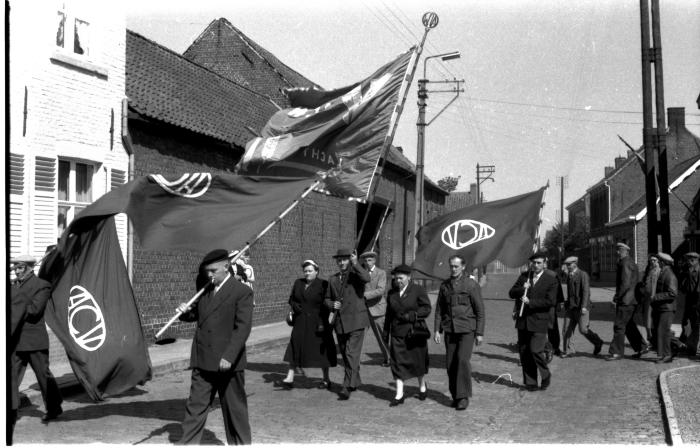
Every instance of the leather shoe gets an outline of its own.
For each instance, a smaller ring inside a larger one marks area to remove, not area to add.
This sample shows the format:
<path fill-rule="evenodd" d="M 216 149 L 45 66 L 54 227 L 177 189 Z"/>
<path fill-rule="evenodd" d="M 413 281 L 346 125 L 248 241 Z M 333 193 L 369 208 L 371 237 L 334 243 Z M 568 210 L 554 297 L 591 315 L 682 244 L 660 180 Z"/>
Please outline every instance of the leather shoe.
<path fill-rule="evenodd" d="M 539 390 L 538 386 L 536 385 L 525 385 L 525 389 L 530 392 L 536 391 Z"/>
<path fill-rule="evenodd" d="M 351 387 L 351 386 L 347 388 L 350 392 L 353 392 L 357 390 L 357 388 L 355 387 Z"/>
<path fill-rule="evenodd" d="M 603 341 L 596 343 L 594 348 L 593 355 L 595 356 L 599 355 L 601 351 L 603 346 Z"/>
<path fill-rule="evenodd" d="M 294 383 L 293 382 L 289 382 L 282 380 L 277 380 L 279 381 L 275 381 L 274 384 L 276 387 L 280 387 L 286 390 L 289 390 L 293 388 L 294 387 Z"/>
<path fill-rule="evenodd" d="M 561 358 L 567 358 L 573 356 L 571 353 L 566 352 L 562 352 L 560 355 Z"/>
<path fill-rule="evenodd" d="M 400 397 L 402 398 L 396 399 L 398 398 L 393 398 L 389 406 L 391 407 L 395 407 L 400 405 L 404 403 L 405 399 L 405 396 Z"/>
<path fill-rule="evenodd" d="M 384 367 L 390 367 L 390 363 L 389 361 L 385 361 L 383 362 L 382 362 L 381 366 Z"/>
<path fill-rule="evenodd" d="M 552 376 L 551 372 L 550 374 L 547 378 L 542 380 L 541 383 L 540 389 L 542 390 L 546 390 L 550 385 Z"/>
<path fill-rule="evenodd" d="M 641 358 L 643 355 L 649 352 L 649 348 L 648 346 L 644 346 L 641 350 L 632 355 L 631 357 L 637 359 Z"/>
<path fill-rule="evenodd" d="M 655 362 L 657 364 L 665 363 L 669 363 L 673 361 L 673 357 L 669 356 L 665 356 L 665 357 L 658 358 Z"/>
<path fill-rule="evenodd" d="M 323 380 L 318 384 L 318 388 L 321 389 L 325 389 L 330 390 L 331 388 L 331 384 L 330 380 Z"/>
<path fill-rule="evenodd" d="M 622 356 L 618 354 L 612 354 L 605 358 L 607 362 L 608 361 L 617 361 L 622 359 Z"/>
<path fill-rule="evenodd" d="M 456 410 L 458 410 L 458 411 L 467 409 L 469 402 L 467 398 L 463 398 L 459 400 L 456 405 Z"/>
<path fill-rule="evenodd" d="M 47 422 L 53 420 L 54 420 L 59 417 L 58 416 L 62 414 L 62 409 L 57 410 L 59 411 L 52 412 L 48 412 L 42 416 L 41 421 L 43 422 Z"/>
<path fill-rule="evenodd" d="M 419 391 L 417 397 L 420 401 L 424 401 L 427 397 L 427 388 L 426 391 Z"/>
<path fill-rule="evenodd" d="M 350 392 L 347 387 L 343 387 L 339 393 L 339 399 L 342 400 L 348 400 L 350 397 Z"/>

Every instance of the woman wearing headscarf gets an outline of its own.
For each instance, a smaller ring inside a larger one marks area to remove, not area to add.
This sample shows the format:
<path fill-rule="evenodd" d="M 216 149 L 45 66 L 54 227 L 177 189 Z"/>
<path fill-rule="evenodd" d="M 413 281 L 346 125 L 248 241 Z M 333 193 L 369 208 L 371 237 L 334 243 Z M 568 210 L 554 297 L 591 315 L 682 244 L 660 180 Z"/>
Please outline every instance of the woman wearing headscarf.
<path fill-rule="evenodd" d="M 329 376 L 329 368 L 337 366 L 337 357 L 335 344 L 330 326 L 325 324 L 328 320 L 329 311 L 323 304 L 328 286 L 328 281 L 318 278 L 319 266 L 312 260 L 306 260 L 302 263 L 303 277 L 295 281 L 290 295 L 289 302 L 294 317 L 291 337 L 283 358 L 289 365 L 289 370 L 285 379 L 274 384 L 290 390 L 293 386 L 295 368 L 322 368 L 323 379 L 317 387 L 321 388 L 330 389 L 331 383 Z"/>

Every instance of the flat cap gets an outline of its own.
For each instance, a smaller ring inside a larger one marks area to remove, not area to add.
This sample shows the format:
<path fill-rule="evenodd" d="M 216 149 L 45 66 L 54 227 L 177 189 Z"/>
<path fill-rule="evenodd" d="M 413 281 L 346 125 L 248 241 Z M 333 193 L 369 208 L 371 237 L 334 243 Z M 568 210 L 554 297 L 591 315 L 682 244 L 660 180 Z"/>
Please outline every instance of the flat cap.
<path fill-rule="evenodd" d="M 660 252 L 656 254 L 657 258 L 658 258 L 669 264 L 673 264 L 674 260 L 673 259 L 669 254 L 661 252 Z"/>
<path fill-rule="evenodd" d="M 333 258 L 350 257 L 352 253 L 352 250 L 348 248 L 339 248 L 334 256 L 333 254 Z"/>
<path fill-rule="evenodd" d="M 361 254 L 360 258 L 372 257 L 376 258 L 377 257 L 377 253 L 373 251 L 368 251 Z"/>
<path fill-rule="evenodd" d="M 619 243 L 616 243 L 616 247 L 621 248 L 628 250 L 630 250 L 630 247 L 626 244 L 621 242 L 617 242 Z"/>
<path fill-rule="evenodd" d="M 576 256 L 569 256 L 564 260 L 564 264 L 577 263 L 578 263 L 578 257 Z"/>
<path fill-rule="evenodd" d="M 690 258 L 700 258 L 700 254 L 699 254 L 696 252 L 689 252 L 685 254 L 685 257 Z"/>
<path fill-rule="evenodd" d="M 411 274 L 412 270 L 413 269 L 409 266 L 405 264 L 402 264 L 397 266 L 392 270 L 392 274 L 404 273 L 405 274 Z"/>
<path fill-rule="evenodd" d="M 216 249 L 206 254 L 202 261 L 202 265 L 205 266 L 216 262 L 223 261 L 227 261 L 229 256 L 228 251 L 224 249 Z"/>
<path fill-rule="evenodd" d="M 10 262 L 12 263 L 16 263 L 35 264 L 36 262 L 36 258 L 28 254 L 23 254 L 19 256 L 14 258 L 11 258 Z"/>
<path fill-rule="evenodd" d="M 529 257 L 530 262 L 531 261 L 538 258 L 547 259 L 547 255 L 545 252 L 539 251 L 537 252 L 536 252 Z"/>

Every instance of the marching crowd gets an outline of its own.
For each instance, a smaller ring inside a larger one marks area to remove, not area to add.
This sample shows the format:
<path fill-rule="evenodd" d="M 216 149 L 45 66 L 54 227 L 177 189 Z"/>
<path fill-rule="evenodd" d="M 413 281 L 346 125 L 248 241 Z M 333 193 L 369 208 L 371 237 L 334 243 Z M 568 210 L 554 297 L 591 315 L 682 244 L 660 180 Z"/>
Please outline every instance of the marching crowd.
<path fill-rule="evenodd" d="M 425 288 L 412 280 L 412 267 L 403 264 L 392 269 L 390 282 L 385 271 L 376 265 L 377 253 L 369 251 L 359 256 L 349 249 L 339 249 L 333 257 L 339 270 L 327 280 L 319 278 L 319 265 L 312 259 L 301 262 L 302 277 L 294 282 L 289 299 L 290 311 L 287 323 L 293 327 L 283 360 L 288 366 L 287 375 L 274 386 L 292 390 L 296 371 L 314 367 L 322 370 L 318 388 L 332 390 L 329 368 L 337 366 L 337 349 L 343 360 L 344 376 L 337 396 L 346 401 L 361 384 L 360 359 L 366 328 L 371 328 L 381 350 L 384 367 L 389 367 L 397 389 L 389 407 L 397 407 L 405 402 L 404 383 L 415 378 L 419 387 L 418 400 L 427 399 L 428 345 L 431 329 L 426 320 L 433 310 Z M 251 437 L 245 389 L 246 341 L 252 328 L 254 272 L 245 253 L 237 257 L 222 248 L 206 254 L 199 268 L 197 287 L 207 289 L 197 303 L 179 305 L 180 320 L 197 323 L 191 350 L 191 384 L 179 444 L 199 444 L 208 413 L 218 393 L 228 444 L 251 444 Z M 646 270 L 641 277 L 625 243 L 617 243 L 618 259 L 616 276 L 614 334 L 606 361 L 622 360 L 626 337 L 638 358 L 655 349 L 658 363 L 670 363 L 679 351 L 695 357 L 700 333 L 700 256 L 695 252 L 686 253 L 679 281 L 673 270 L 674 260 L 666 253 L 651 254 Z M 575 354 L 574 335 L 577 329 L 593 346 L 594 355 L 600 355 L 604 341 L 589 327 L 591 307 L 589 274 L 579 268 L 576 256 L 565 259 L 566 298 L 558 274 L 546 268 L 547 256 L 539 251 L 530 257 L 529 269 L 520 275 L 508 293 L 514 301 L 513 313 L 524 388 L 530 391 L 546 390 L 553 380 L 548 365 L 554 353 L 566 358 Z M 474 346 L 484 342 L 485 310 L 478 278 L 467 273 L 468 261 L 456 254 L 449 258 L 450 277 L 440 285 L 431 330 L 436 343 L 445 345 L 446 369 L 453 406 L 457 411 L 467 409 L 472 392 L 470 360 Z M 48 366 L 48 346 L 43 316 L 51 285 L 33 275 L 34 258 L 23 256 L 12 260 L 17 279 L 12 288 L 11 350 L 13 354 L 12 397 L 13 425 L 18 403 L 17 389 L 27 362 L 35 370 L 46 408 L 45 422 L 61 414 L 61 397 Z M 676 339 L 671 330 L 679 291 L 685 295 L 682 336 Z M 633 317 L 638 309 L 642 310 L 646 339 L 639 331 Z M 556 311 L 564 312 L 564 333 L 561 348 Z"/>

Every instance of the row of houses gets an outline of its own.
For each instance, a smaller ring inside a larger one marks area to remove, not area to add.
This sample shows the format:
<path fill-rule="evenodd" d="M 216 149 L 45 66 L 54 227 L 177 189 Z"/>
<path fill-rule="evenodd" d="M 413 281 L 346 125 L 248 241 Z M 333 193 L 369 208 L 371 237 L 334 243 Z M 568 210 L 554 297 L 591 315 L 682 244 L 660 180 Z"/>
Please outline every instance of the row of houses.
<path fill-rule="evenodd" d="M 246 36 L 225 18 L 212 21 L 182 55 L 126 28 L 125 16 L 119 7 L 66 2 L 60 7 L 13 2 L 10 9 L 10 48 L 9 247 L 10 257 L 26 252 L 40 258 L 47 247 L 55 243 L 68 224 L 88 204 L 135 177 L 155 173 L 172 179 L 191 172 L 232 173 L 247 144 L 275 111 L 288 105 L 282 88 L 317 85 Z M 339 246 L 353 246 L 365 212 L 369 210 L 368 229 L 358 247 L 366 248 L 386 211 L 387 217 L 377 244 L 380 264 L 388 268 L 412 260 L 415 166 L 394 146 L 382 162 L 384 167 L 373 206 L 315 192 L 251 248 L 252 263 L 256 269 L 254 325 L 282 320 L 291 286 L 300 273 L 299 261 L 313 257 L 321 267 L 321 276 L 329 276 L 336 269 L 331 256 Z M 194 274 L 202 253 L 142 251 L 136 238 L 131 251 L 126 216 L 117 216 L 118 232 L 123 254 L 128 265 L 144 332 L 149 339 L 171 316 L 175 307 L 194 293 Z M 443 213 L 447 192 L 428 179 L 425 184 L 426 220 Z M 180 323 L 171 328 L 174 337 L 191 335 L 192 324 Z"/>

